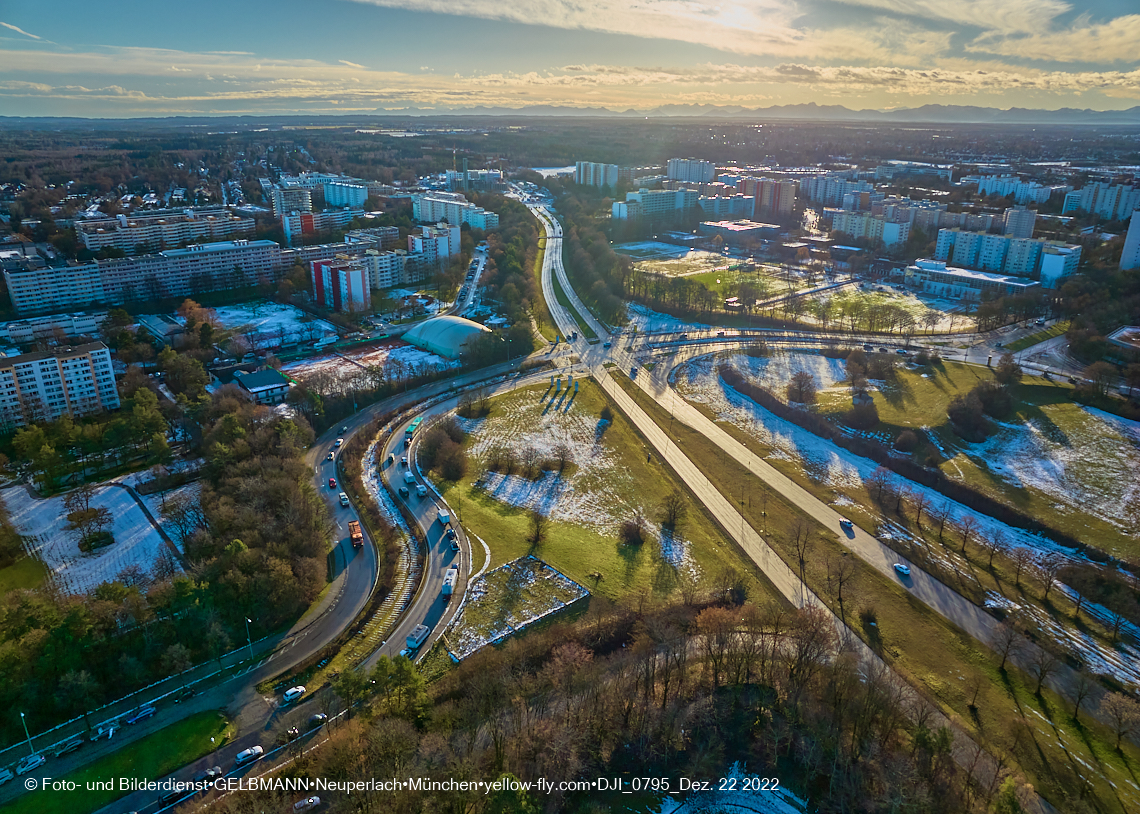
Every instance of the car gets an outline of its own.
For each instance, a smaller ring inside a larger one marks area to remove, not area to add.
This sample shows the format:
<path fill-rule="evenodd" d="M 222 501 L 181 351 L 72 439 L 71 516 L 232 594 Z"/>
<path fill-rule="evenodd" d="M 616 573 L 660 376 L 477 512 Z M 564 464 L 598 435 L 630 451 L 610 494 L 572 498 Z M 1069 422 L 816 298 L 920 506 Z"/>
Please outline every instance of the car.
<path fill-rule="evenodd" d="M 5 767 L 6 768 L 0 768 L 0 785 L 2 785 L 10 780 L 15 776 L 11 770 Z"/>
<path fill-rule="evenodd" d="M 723 331 L 719 331 L 717 334 L 718 337 L 723 337 L 725 336 L 725 332 Z"/>
<path fill-rule="evenodd" d="M 297 685 L 287 690 L 283 695 L 283 703 L 288 704 L 292 703 L 302 697 L 306 693 L 306 688 L 302 685 Z"/>
<path fill-rule="evenodd" d="M 840 518 L 840 526 L 846 530 L 850 530 L 853 528 L 853 524 L 851 520 L 844 518 Z"/>
<path fill-rule="evenodd" d="M 603 348 L 604 348 L 608 349 L 612 347 L 612 343 L 608 341 L 603 343 Z"/>
<path fill-rule="evenodd" d="M 457 535 L 455 529 L 449 527 L 445 533 L 445 537 L 450 540 L 454 540 Z"/>
<path fill-rule="evenodd" d="M 409 463 L 408 462 L 408 458 L 407 456 L 403 456 L 402 455 L 400 465 L 401 463 L 401 467 L 408 467 Z"/>
<path fill-rule="evenodd" d="M 426 486 L 422 484 L 418 484 L 416 487 L 416 492 L 418 497 L 422 498 L 427 495 L 427 490 Z"/>
<path fill-rule="evenodd" d="M 323 713 L 319 713 L 309 717 L 308 725 L 310 729 L 317 728 L 324 725 L 328 720 L 328 715 Z"/>
<path fill-rule="evenodd" d="M 84 745 L 85 741 L 82 735 L 75 735 L 57 745 L 53 750 L 53 754 L 57 758 L 70 753 L 80 748 Z"/>
<path fill-rule="evenodd" d="M 400 486 L 398 491 L 399 491 L 400 496 L 406 499 L 410 497 L 409 489 L 405 486 Z"/>
<path fill-rule="evenodd" d="M 331 451 L 330 451 L 327 456 L 326 460 L 331 461 L 335 460 L 335 452 Z"/>
<path fill-rule="evenodd" d="M 23 757 L 16 766 L 16 775 L 23 775 L 35 770 L 46 763 L 46 758 L 40 754 L 34 754 Z"/>
<path fill-rule="evenodd" d="M 910 576 L 910 569 L 907 565 L 902 563 L 896 562 L 892 567 L 899 573 L 906 576 Z"/>
<path fill-rule="evenodd" d="M 896 354 L 903 355 L 907 355 L 908 351 L 906 349 L 900 348 L 896 350 Z"/>
<path fill-rule="evenodd" d="M 889 352 L 889 349 L 885 347 L 880 347 L 879 350 L 881 353 L 885 353 Z"/>
<path fill-rule="evenodd" d="M 679 336 L 680 340 L 688 340 L 689 337 L 687 333 L 683 333 Z"/>
<path fill-rule="evenodd" d="M 864 351 L 870 352 L 874 350 L 874 349 L 873 345 L 867 344 L 862 345 Z"/>
<path fill-rule="evenodd" d="M 335 489 L 337 485 L 335 477 L 331 477 L 328 479 L 329 489 Z"/>
<path fill-rule="evenodd" d="M 1046 325 L 1046 321 L 1043 319 L 1039 319 L 1035 321 L 1035 325 L 1042 326 Z"/>
<path fill-rule="evenodd" d="M 630 374 L 632 378 L 633 377 L 636 376 L 638 369 L 636 366 L 632 366 Z"/>
<path fill-rule="evenodd" d="M 457 539 L 452 537 L 450 545 L 452 551 L 457 552 L 460 550 L 460 547 Z"/>
<path fill-rule="evenodd" d="M 118 727 L 115 722 L 105 722 L 96 726 L 90 735 L 89 740 L 94 742 L 104 738 L 110 739 Z"/>
<path fill-rule="evenodd" d="M 289 740 L 294 740 L 300 737 L 301 733 L 299 727 L 293 726 L 286 731 L 286 735 Z"/>
<path fill-rule="evenodd" d="M 311 796 L 295 803 L 293 807 L 293 812 L 301 812 L 308 811 L 320 805 L 321 801 L 319 797 L 315 796 Z"/>
<path fill-rule="evenodd" d="M 173 703 L 179 703 L 197 695 L 197 690 L 192 687 L 184 687 L 176 692 L 173 697 Z"/>
<path fill-rule="evenodd" d="M 131 725 L 151 717 L 156 714 L 156 708 L 152 705 L 147 704 L 141 707 L 126 719 L 125 723 Z"/>
<path fill-rule="evenodd" d="M 349 498 L 345 492 L 339 492 L 339 501 L 340 505 L 345 507 L 349 506 Z"/>
<path fill-rule="evenodd" d="M 338 448 L 342 446 L 344 442 L 343 439 L 338 437 L 335 441 L 334 444 L 334 448 Z"/>
<path fill-rule="evenodd" d="M 161 806 L 168 806 L 194 793 L 192 789 L 180 788 L 165 793 L 158 801 Z"/>
<path fill-rule="evenodd" d="M 395 461 L 394 454 L 390 453 L 387 457 L 386 462 L 387 465 L 391 465 Z"/>
<path fill-rule="evenodd" d="M 401 657 L 403 657 L 407 658 L 410 652 L 409 648 L 405 648 L 400 651 L 398 655 Z"/>
<path fill-rule="evenodd" d="M 253 762 L 260 758 L 264 753 L 263 748 L 259 745 L 255 745 L 238 753 L 235 758 L 235 765 L 240 766 Z"/>
<path fill-rule="evenodd" d="M 340 427 L 339 432 L 342 435 L 347 433 L 348 429 L 347 425 Z"/>
<path fill-rule="evenodd" d="M 222 771 L 220 767 L 216 766 L 204 770 L 195 775 L 191 781 L 197 784 L 207 783 L 222 775 Z"/>

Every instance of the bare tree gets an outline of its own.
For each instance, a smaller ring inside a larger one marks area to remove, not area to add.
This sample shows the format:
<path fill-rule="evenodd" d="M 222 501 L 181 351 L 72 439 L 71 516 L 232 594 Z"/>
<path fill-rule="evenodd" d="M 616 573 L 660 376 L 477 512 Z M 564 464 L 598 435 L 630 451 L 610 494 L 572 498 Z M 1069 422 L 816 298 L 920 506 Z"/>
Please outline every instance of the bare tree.
<path fill-rule="evenodd" d="M 850 584 L 855 575 L 855 568 L 849 556 L 840 556 L 835 562 L 829 557 L 827 562 L 828 578 L 828 586 L 833 586 L 841 612 L 841 620 L 845 621 L 844 594 L 844 588 Z"/>
<path fill-rule="evenodd" d="M 961 554 L 966 555 L 966 547 L 970 537 L 979 529 L 979 523 L 977 518 L 969 514 L 965 514 L 958 523 L 958 528 L 962 535 L 962 547 Z"/>
<path fill-rule="evenodd" d="M 878 466 L 864 481 L 864 485 L 868 492 L 874 492 L 874 497 L 877 502 L 882 503 L 884 498 L 884 493 L 890 483 L 890 472 L 886 467 Z"/>
<path fill-rule="evenodd" d="M 806 561 L 811 532 L 811 527 L 807 520 L 801 516 L 797 516 L 793 521 L 789 530 L 789 536 L 795 552 L 801 580 L 801 589 L 806 588 Z"/>
<path fill-rule="evenodd" d="M 938 531 L 939 539 L 942 539 L 945 526 L 951 515 L 951 506 L 949 501 L 944 501 L 936 507 L 931 507 L 929 513 L 932 519 L 938 523 Z"/>
<path fill-rule="evenodd" d="M 563 473 L 567 465 L 572 459 L 571 452 L 569 446 L 564 443 L 560 443 L 554 447 L 553 452 L 554 459 L 557 463 L 559 473 Z"/>
<path fill-rule="evenodd" d="M 1013 559 L 1016 567 L 1015 574 L 1015 584 L 1020 585 L 1020 577 L 1022 572 L 1032 561 L 1032 554 L 1028 549 L 1021 547 L 1017 547 L 1013 554 Z"/>
<path fill-rule="evenodd" d="M 991 639 L 991 647 L 1002 657 L 999 666 L 999 671 L 1003 671 L 1008 660 L 1020 650 L 1021 642 L 1021 636 L 1013 626 L 1008 621 L 999 624 Z"/>
<path fill-rule="evenodd" d="M 1005 547 L 1005 538 L 1001 531 L 995 530 L 989 534 L 981 536 L 978 541 L 986 551 L 988 555 L 988 567 L 992 570 L 994 557 L 999 550 Z"/>
<path fill-rule="evenodd" d="M 1074 710 L 1073 715 L 1075 720 L 1079 719 L 1079 715 L 1082 704 L 1088 699 L 1096 687 L 1096 682 L 1089 675 L 1086 671 L 1082 670 L 1078 673 L 1073 692 L 1074 698 Z"/>
<path fill-rule="evenodd" d="M 1102 719 L 1106 720 L 1116 737 L 1115 749 L 1119 750 L 1122 739 L 1136 731 L 1140 730 L 1140 705 L 1134 700 L 1118 692 L 1112 692 L 1105 695 L 1098 706 Z"/>
<path fill-rule="evenodd" d="M 687 514 L 687 503 L 684 496 L 678 491 L 673 491 L 662 499 L 658 508 L 659 519 L 663 526 L 671 530 L 675 531 L 683 524 Z"/>
<path fill-rule="evenodd" d="M 1047 649 L 1039 647 L 1030 659 L 1029 671 L 1036 680 L 1035 694 L 1039 694 L 1043 684 L 1057 669 L 1059 665 L 1057 657 Z"/>
<path fill-rule="evenodd" d="M 1044 594 L 1043 598 L 1047 600 L 1060 572 L 1065 566 L 1065 560 L 1059 556 L 1054 554 L 1048 554 L 1039 562 L 1039 570 L 1044 586 Z"/>
<path fill-rule="evenodd" d="M 548 517 L 540 511 L 536 509 L 530 513 L 531 531 L 529 538 L 529 542 L 536 546 L 540 545 L 546 539 L 549 528 L 550 521 Z"/>
<path fill-rule="evenodd" d="M 921 530 L 921 521 L 923 512 L 929 508 L 930 504 L 930 498 L 925 489 L 917 488 L 910 492 L 910 501 L 915 510 L 916 514 L 915 522 L 917 527 Z"/>

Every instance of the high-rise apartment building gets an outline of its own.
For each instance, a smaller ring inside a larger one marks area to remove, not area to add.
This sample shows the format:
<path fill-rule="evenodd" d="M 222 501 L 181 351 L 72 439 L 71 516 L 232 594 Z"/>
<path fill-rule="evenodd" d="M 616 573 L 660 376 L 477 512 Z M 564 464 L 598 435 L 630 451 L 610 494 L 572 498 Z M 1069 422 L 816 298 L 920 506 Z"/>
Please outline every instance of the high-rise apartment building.
<path fill-rule="evenodd" d="M 1093 182 L 1078 190 L 1074 190 L 1066 194 L 1062 209 L 1062 215 L 1081 210 L 1105 219 L 1115 219 L 1124 220 L 1129 218 L 1134 210 L 1140 207 L 1140 187 L 1121 185 L 1111 185 L 1101 182 Z"/>
<path fill-rule="evenodd" d="M 832 231 L 850 235 L 854 238 L 864 238 L 875 244 L 882 244 L 887 247 L 906 242 L 909 238 L 911 225 L 908 221 L 897 222 L 874 216 L 869 213 L 851 212 L 844 210 L 835 210 L 832 219 Z"/>
<path fill-rule="evenodd" d="M 1036 217 L 1036 210 L 1021 206 L 1007 208 L 1004 214 L 1004 234 L 1014 238 L 1032 238 Z"/>
<path fill-rule="evenodd" d="M 475 205 L 467 200 L 462 194 L 456 193 L 437 192 L 428 194 L 416 194 L 412 196 L 413 216 L 416 221 L 435 223 L 441 221 L 457 226 L 464 224 L 486 231 L 498 227 L 498 215 Z"/>
<path fill-rule="evenodd" d="M 1132 212 L 1119 266 L 1120 270 L 1140 268 L 1140 215 L 1140 209 Z"/>
<path fill-rule="evenodd" d="M 1019 238 L 953 229 L 941 229 L 938 234 L 935 252 L 935 260 L 952 262 L 956 266 L 1002 272 L 1010 275 L 1041 279 L 1044 287 L 1051 288 L 1056 286 L 1045 282 L 1046 266 L 1053 280 L 1075 273 L 1079 264 L 1081 248 L 1077 246 L 1031 238 Z"/>
<path fill-rule="evenodd" d="M 364 212 L 360 209 L 341 209 L 321 212 L 290 212 L 281 218 L 283 229 L 287 242 L 291 245 L 303 235 L 332 231 L 346 226 L 356 219 L 363 216 Z"/>
<path fill-rule="evenodd" d="M 1076 273 L 1079 266 L 1080 254 L 1081 250 L 1079 246 L 1054 243 L 1049 243 L 1041 250 L 1039 278 L 1043 287 L 1049 289 L 1057 289 L 1064 279 Z"/>
<path fill-rule="evenodd" d="M 252 234 L 255 230 L 255 220 L 231 214 L 224 206 L 183 210 L 153 211 L 134 216 L 122 214 L 114 217 L 80 220 L 74 224 L 79 241 L 89 250 L 95 252 L 105 248 L 114 248 L 130 254 L 176 247 L 184 243 L 215 239 L 222 240 L 237 235 Z"/>
<path fill-rule="evenodd" d="M 760 178 L 755 186 L 755 194 L 754 215 L 763 216 L 789 217 L 793 215 L 796 201 L 796 185 L 794 181 L 788 181 L 765 178 Z"/>
<path fill-rule="evenodd" d="M 360 259 L 343 256 L 328 260 L 313 261 L 310 265 L 312 284 L 316 301 L 331 310 L 350 313 L 364 311 L 370 309 L 370 288 L 369 271 Z"/>
<path fill-rule="evenodd" d="M 715 164 L 710 161 L 687 158 L 676 158 L 668 160 L 666 176 L 670 179 L 690 183 L 708 183 L 713 181 L 716 175 Z"/>
<path fill-rule="evenodd" d="M 364 206 L 369 194 L 368 187 L 362 183 L 355 183 L 348 181 L 336 181 L 323 184 L 325 204 L 330 207 L 343 207 L 360 208 Z"/>
<path fill-rule="evenodd" d="M 408 236 L 408 251 L 412 254 L 427 254 L 437 261 L 443 261 L 453 256 L 458 256 L 461 250 L 461 231 L 459 226 L 452 226 L 446 223 L 441 223 L 433 226 L 422 226 L 420 235 L 412 234 Z"/>
<path fill-rule="evenodd" d="M 10 429 L 37 422 L 54 421 L 66 413 L 77 417 L 117 409 L 120 405 L 109 350 L 102 342 L 70 347 L 0 358 L 0 426 Z"/>
<path fill-rule="evenodd" d="M 838 205 L 842 203 L 845 195 L 850 193 L 873 192 L 874 188 L 872 184 L 866 181 L 849 179 L 834 173 L 829 173 L 804 179 L 800 182 L 800 192 L 809 200 L 827 205 Z"/>
<path fill-rule="evenodd" d="M 311 212 L 313 208 L 312 203 L 312 194 L 310 189 L 301 187 L 290 187 L 288 188 L 274 188 L 269 191 L 269 195 L 274 215 L 279 218 L 293 212 Z"/>
<path fill-rule="evenodd" d="M 628 192 L 624 202 L 615 201 L 612 205 L 612 218 L 620 220 L 646 218 L 652 219 L 670 217 L 675 217 L 685 211 L 699 205 L 699 192 L 694 189 L 662 190 L 650 190 L 642 188 L 637 192 Z"/>
<path fill-rule="evenodd" d="M 578 161 L 575 166 L 575 183 L 588 186 L 599 187 L 607 185 L 613 188 L 619 182 L 619 166 L 614 164 Z"/>
<path fill-rule="evenodd" d="M 1045 203 L 1054 192 L 1055 188 L 1021 180 L 1017 175 L 991 175 L 977 178 L 979 194 L 984 196 L 994 194 L 1006 197 L 1012 195 L 1016 204 L 1039 203 Z"/>

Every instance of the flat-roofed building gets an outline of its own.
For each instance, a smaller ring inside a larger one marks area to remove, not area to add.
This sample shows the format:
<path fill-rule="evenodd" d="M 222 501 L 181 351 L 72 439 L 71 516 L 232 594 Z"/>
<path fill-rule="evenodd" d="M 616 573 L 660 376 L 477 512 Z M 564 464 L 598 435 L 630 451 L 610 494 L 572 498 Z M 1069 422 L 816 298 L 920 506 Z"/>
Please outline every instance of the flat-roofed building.
<path fill-rule="evenodd" d="M 905 284 L 919 291 L 934 296 L 956 300 L 964 298 L 974 300 L 980 299 L 985 292 L 1001 296 L 1021 294 L 1041 287 L 1037 281 L 1026 278 L 948 266 L 944 261 L 920 259 L 905 270 Z"/>
<path fill-rule="evenodd" d="M 231 237 L 252 234 L 255 230 L 255 221 L 251 218 L 236 216 L 224 207 L 211 207 L 149 212 L 135 216 L 120 215 L 116 217 L 81 220 L 75 222 L 75 229 L 81 242 L 90 251 L 112 248 L 131 254 L 141 251 L 150 252 L 176 247 L 184 243 L 208 240 L 224 240 Z"/>
<path fill-rule="evenodd" d="M 289 379 L 277 369 L 268 368 L 263 370 L 250 373 L 235 371 L 234 381 L 240 389 L 254 401 L 263 404 L 280 404 L 286 400 L 291 383 Z"/>
<path fill-rule="evenodd" d="M 37 352 L 0 358 L 0 426 L 11 429 L 38 422 L 53 421 L 66 414 L 78 417 L 117 409 L 120 405 L 108 347 L 100 342 L 73 347 L 63 347 L 44 352 Z"/>

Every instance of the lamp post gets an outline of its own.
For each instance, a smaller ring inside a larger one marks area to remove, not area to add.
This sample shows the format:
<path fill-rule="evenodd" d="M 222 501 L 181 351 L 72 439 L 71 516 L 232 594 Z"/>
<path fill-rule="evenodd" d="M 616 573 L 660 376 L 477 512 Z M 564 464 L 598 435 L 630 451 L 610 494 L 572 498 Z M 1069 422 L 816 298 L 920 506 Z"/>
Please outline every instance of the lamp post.
<path fill-rule="evenodd" d="M 30 754 L 35 754 L 32 744 L 29 732 L 27 726 L 24 712 L 20 712 L 21 721 L 24 729 L 27 740 L 28 746 L 29 746 Z"/>
<path fill-rule="evenodd" d="M 250 634 L 249 625 L 251 620 L 245 617 L 245 623 L 247 634 L 247 641 L 251 662 L 253 658 L 252 643 Z"/>

